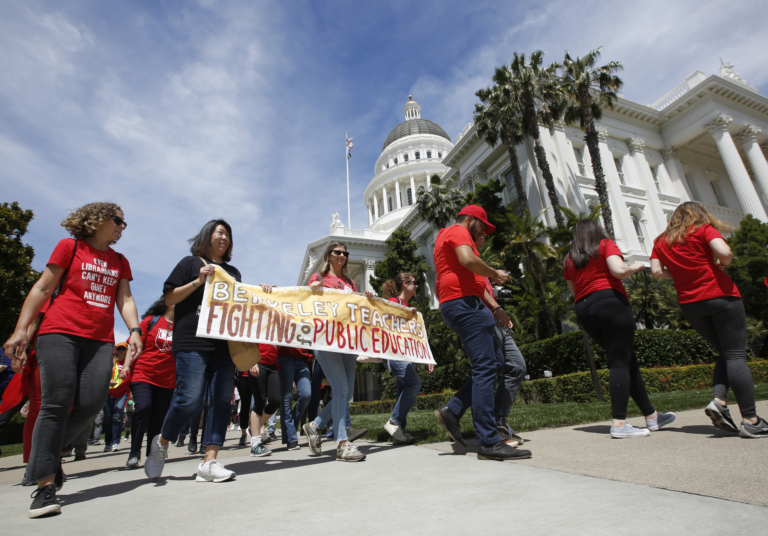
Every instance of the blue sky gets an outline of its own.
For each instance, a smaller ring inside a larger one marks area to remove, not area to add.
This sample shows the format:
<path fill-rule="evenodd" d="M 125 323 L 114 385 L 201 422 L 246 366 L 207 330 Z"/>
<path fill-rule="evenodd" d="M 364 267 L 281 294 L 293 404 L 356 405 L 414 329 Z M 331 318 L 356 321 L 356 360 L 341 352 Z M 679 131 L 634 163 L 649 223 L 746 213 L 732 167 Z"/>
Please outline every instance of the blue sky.
<path fill-rule="evenodd" d="M 344 131 L 355 138 L 350 166 L 353 228 L 367 227 L 367 213 L 361 199 L 386 134 L 403 119 L 402 108 L 411 93 L 422 106 L 422 117 L 438 122 L 453 138 L 471 120 L 476 90 L 489 84 L 494 67 L 510 61 L 513 52 L 546 51 L 545 60 L 558 61 L 566 48 L 578 56 L 602 44 L 605 59 L 624 63 L 625 97 L 641 103 L 654 102 L 696 69 L 716 74 L 720 55 L 763 94 L 768 94 L 768 71 L 764 57 L 768 36 L 763 27 L 768 6 L 765 2 L 655 2 L 632 3 L 576 2 L 293 2 L 211 1 L 186 2 L 4 1 L 0 26 L 0 201 L 16 201 L 36 214 L 25 239 L 36 248 L 35 268 L 41 270 L 56 242 L 67 235 L 59 224 L 68 211 L 88 202 L 110 199 L 123 207 L 129 226 L 116 248 L 131 261 L 140 313 L 160 294 L 164 278 L 189 249 L 186 241 L 208 220 L 222 216 L 234 226 L 234 262 L 248 283 L 295 284 L 306 244 L 325 235 L 335 210 L 346 220 Z"/>

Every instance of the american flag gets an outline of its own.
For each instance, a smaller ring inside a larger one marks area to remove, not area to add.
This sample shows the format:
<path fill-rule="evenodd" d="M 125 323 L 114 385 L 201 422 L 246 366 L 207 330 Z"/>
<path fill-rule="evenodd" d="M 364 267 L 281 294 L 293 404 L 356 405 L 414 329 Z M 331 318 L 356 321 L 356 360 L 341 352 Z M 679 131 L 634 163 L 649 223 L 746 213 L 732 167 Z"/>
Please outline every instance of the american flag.
<path fill-rule="evenodd" d="M 346 140 L 346 144 L 347 158 L 351 158 L 351 150 L 353 147 L 353 138 L 349 138 Z"/>

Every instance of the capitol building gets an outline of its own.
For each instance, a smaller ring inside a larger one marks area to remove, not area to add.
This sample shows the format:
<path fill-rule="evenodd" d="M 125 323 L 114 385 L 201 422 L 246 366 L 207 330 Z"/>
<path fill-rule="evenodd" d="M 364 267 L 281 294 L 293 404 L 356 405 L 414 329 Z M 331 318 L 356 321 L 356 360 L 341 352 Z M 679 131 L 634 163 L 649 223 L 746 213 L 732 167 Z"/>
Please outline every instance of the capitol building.
<path fill-rule="evenodd" d="M 747 213 L 768 223 L 768 98 L 761 95 L 727 64 L 722 64 L 719 74 L 707 75 L 697 70 L 653 104 L 641 104 L 619 97 L 613 109 L 606 108 L 597 126 L 600 138 L 599 148 L 605 174 L 617 243 L 630 264 L 638 260 L 648 263 L 653 239 L 665 229 L 668 217 L 681 202 L 692 200 L 702 203 L 717 217 L 737 225 Z M 367 229 L 348 229 L 335 216 L 327 235 L 307 245 L 297 284 L 305 285 L 311 274 L 319 270 L 326 245 L 335 240 L 344 242 L 350 252 L 349 271 L 359 290 L 371 289 L 369 281 L 377 262 L 383 260 L 387 251 L 385 240 L 399 225 L 409 230 L 431 267 L 425 290 L 436 308 L 438 302 L 434 294 L 435 274 L 432 253 L 437 232 L 419 217 L 414 207 L 418 191 L 429 188 L 429 177 L 438 173 L 446 183 L 465 192 L 495 177 L 505 184 L 503 199 L 512 209 L 520 209 L 505 145 L 490 146 L 479 138 L 472 122 L 452 139 L 439 125 L 422 117 L 421 106 L 410 97 L 403 110 L 404 120 L 387 134 L 362 201 L 368 211 Z M 557 123 L 552 129 L 541 129 L 541 142 L 547 153 L 560 204 L 578 213 L 587 212 L 599 204 L 583 130 Z M 535 160 L 532 139 L 516 147 L 531 214 L 539 214 L 549 226 L 556 226 L 544 182 Z"/>

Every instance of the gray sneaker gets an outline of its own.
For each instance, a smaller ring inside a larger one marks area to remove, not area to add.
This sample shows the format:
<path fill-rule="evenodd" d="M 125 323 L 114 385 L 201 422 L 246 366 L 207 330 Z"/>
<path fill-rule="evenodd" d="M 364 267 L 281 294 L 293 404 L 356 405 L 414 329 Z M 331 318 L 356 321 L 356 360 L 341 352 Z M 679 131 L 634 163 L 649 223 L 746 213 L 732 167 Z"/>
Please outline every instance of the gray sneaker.
<path fill-rule="evenodd" d="M 676 417 L 675 414 L 671 412 L 667 413 L 657 412 L 657 418 L 653 420 L 646 421 L 647 428 L 652 431 L 657 431 L 661 428 L 667 425 L 673 423 Z"/>
<path fill-rule="evenodd" d="M 233 480 L 236 476 L 235 472 L 227 469 L 219 462 L 214 459 L 207 462 L 201 463 L 198 468 L 196 482 L 223 482 Z"/>
<path fill-rule="evenodd" d="M 262 457 L 271 455 L 273 453 L 261 443 L 252 446 L 250 454 L 251 457 Z"/>
<path fill-rule="evenodd" d="M 355 462 L 362 461 L 366 458 L 366 455 L 360 452 L 355 444 L 348 440 L 341 447 L 337 448 L 337 461 Z"/>
<path fill-rule="evenodd" d="M 619 428 L 611 426 L 610 430 L 610 434 L 612 438 L 633 438 L 650 436 L 650 431 L 647 429 L 642 429 L 633 427 L 629 423 L 625 423 L 623 427 Z"/>
<path fill-rule="evenodd" d="M 269 435 L 268 432 L 265 432 L 261 434 L 261 439 L 262 443 L 266 444 L 272 440 Z"/>
<path fill-rule="evenodd" d="M 394 444 L 408 444 L 412 442 L 412 438 L 405 434 L 401 426 L 395 424 L 388 420 L 386 424 L 384 425 L 384 429 L 392 436 Z"/>
<path fill-rule="evenodd" d="M 321 439 L 320 434 L 316 427 L 313 426 L 313 423 L 305 423 L 302 428 L 306 437 L 308 438 L 308 446 L 313 455 L 319 456 L 322 453 L 321 446 Z"/>
<path fill-rule="evenodd" d="M 144 465 L 144 470 L 147 477 L 151 479 L 158 479 L 162 474 L 165 461 L 168 456 L 168 445 L 162 446 L 159 441 L 161 436 L 158 434 L 152 441 L 151 452 Z"/>
<path fill-rule="evenodd" d="M 131 453 L 128 460 L 125 466 L 129 469 L 136 469 L 139 467 L 140 459 L 140 454 L 132 453 Z"/>
<path fill-rule="evenodd" d="M 705 409 L 706 415 L 711 419 L 712 423 L 716 428 L 733 433 L 738 433 L 739 429 L 735 424 L 730 415 L 729 409 L 713 399 Z"/>
<path fill-rule="evenodd" d="M 768 438 L 768 422 L 758 416 L 758 420 L 757 424 L 751 424 L 745 421 L 742 422 L 740 430 L 740 436 L 743 438 Z"/>

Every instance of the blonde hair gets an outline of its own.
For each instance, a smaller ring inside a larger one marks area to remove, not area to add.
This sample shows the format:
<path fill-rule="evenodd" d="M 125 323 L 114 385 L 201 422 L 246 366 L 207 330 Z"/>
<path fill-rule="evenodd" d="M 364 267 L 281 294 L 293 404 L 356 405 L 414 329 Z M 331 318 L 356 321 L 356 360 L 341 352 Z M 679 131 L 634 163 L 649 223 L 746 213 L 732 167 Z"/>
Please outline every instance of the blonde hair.
<path fill-rule="evenodd" d="M 686 239 L 689 234 L 706 225 L 710 225 L 716 229 L 722 234 L 728 233 L 733 229 L 730 225 L 720 220 L 714 216 L 701 204 L 694 202 L 684 202 L 678 207 L 670 218 L 666 229 L 654 242 L 662 239 L 671 247 L 678 245 L 684 244 Z"/>
<path fill-rule="evenodd" d="M 99 227 L 106 221 L 115 216 L 118 211 L 122 212 L 122 209 L 116 204 L 108 202 L 98 202 L 85 205 L 71 212 L 69 215 L 61 224 L 75 239 L 85 239 L 94 236 Z M 116 243 L 116 241 L 111 241 L 110 244 Z"/>
<path fill-rule="evenodd" d="M 404 281 L 409 277 L 415 279 L 417 277 L 407 271 L 402 273 L 398 274 L 394 280 L 389 280 L 384 283 L 381 288 L 382 292 L 384 298 L 398 297 L 402 291 Z"/>
<path fill-rule="evenodd" d="M 326 250 L 323 258 L 324 260 L 324 264 L 321 273 L 324 276 L 330 272 L 331 268 L 330 258 L 331 256 L 331 251 L 338 246 L 344 247 L 345 251 L 349 251 L 346 246 L 343 242 L 336 241 L 331 243 Z M 348 267 L 349 257 L 345 257 L 345 263 L 342 270 L 342 275 L 347 278 L 349 278 L 349 274 Z"/>

